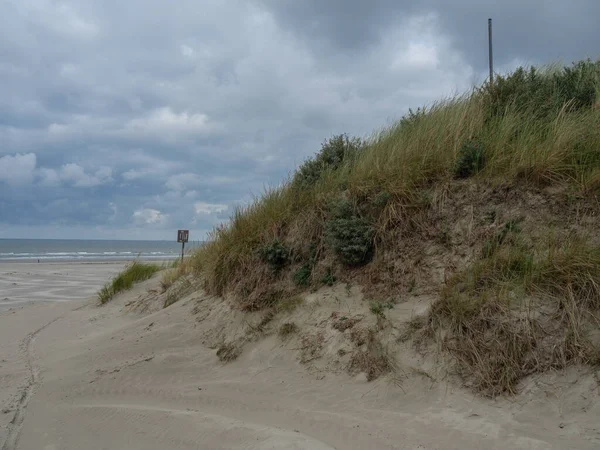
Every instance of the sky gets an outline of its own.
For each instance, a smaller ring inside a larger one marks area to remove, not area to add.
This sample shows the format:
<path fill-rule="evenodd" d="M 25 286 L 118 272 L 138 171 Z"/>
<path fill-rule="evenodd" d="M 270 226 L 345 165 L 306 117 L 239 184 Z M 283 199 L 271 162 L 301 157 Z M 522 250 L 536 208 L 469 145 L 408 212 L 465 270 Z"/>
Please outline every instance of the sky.
<path fill-rule="evenodd" d="M 175 239 L 177 228 L 190 229 L 190 240 L 202 240 L 215 225 L 226 220 L 234 208 L 248 203 L 268 186 L 276 186 L 307 158 L 318 152 L 324 139 L 342 133 L 364 137 L 400 118 L 406 111 L 464 91 L 485 80 L 487 72 L 487 18 L 494 19 L 494 56 L 496 72 L 506 72 L 522 64 L 543 64 L 600 58 L 599 0 L 453 0 L 301 0 L 63 0 L 0 0 L 0 238 Z"/>

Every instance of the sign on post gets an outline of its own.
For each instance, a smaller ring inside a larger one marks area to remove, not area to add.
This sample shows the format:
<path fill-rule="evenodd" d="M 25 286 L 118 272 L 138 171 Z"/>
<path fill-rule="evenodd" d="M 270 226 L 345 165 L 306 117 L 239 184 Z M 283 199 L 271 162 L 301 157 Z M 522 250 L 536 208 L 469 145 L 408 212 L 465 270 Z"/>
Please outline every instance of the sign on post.
<path fill-rule="evenodd" d="M 189 236 L 189 230 L 178 230 L 178 235 L 177 242 L 185 243 L 188 242 Z"/>
<path fill-rule="evenodd" d="M 185 243 L 188 242 L 189 236 L 189 230 L 178 230 L 177 238 L 177 242 L 181 242 L 182 244 L 182 248 L 181 259 L 183 263 L 184 254 L 184 251 Z"/>

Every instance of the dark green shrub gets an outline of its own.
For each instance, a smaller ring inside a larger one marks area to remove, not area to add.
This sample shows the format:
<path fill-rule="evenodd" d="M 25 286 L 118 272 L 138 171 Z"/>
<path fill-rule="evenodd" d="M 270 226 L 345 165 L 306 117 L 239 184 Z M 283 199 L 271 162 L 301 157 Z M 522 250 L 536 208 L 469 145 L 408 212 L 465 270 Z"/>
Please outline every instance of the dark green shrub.
<path fill-rule="evenodd" d="M 325 229 L 327 240 L 338 256 L 342 263 L 353 266 L 364 264 L 369 261 L 372 255 L 373 241 L 373 237 L 374 231 L 372 226 L 364 219 L 358 216 L 354 211 L 353 204 L 345 199 L 333 207 L 332 218 L 327 221 Z"/>
<path fill-rule="evenodd" d="M 330 267 L 328 267 L 326 271 L 323 275 L 320 280 L 323 284 L 325 284 L 329 286 L 333 286 L 333 285 L 336 281 L 336 277 L 334 276 Z"/>
<path fill-rule="evenodd" d="M 261 248 L 260 253 L 261 258 L 263 262 L 267 264 L 274 271 L 278 271 L 284 267 L 289 261 L 290 256 L 289 251 L 286 246 L 277 240 L 275 240 Z"/>
<path fill-rule="evenodd" d="M 388 192 L 384 191 L 377 193 L 372 202 L 375 207 L 378 208 L 383 208 L 387 205 L 391 198 L 391 196 Z"/>
<path fill-rule="evenodd" d="M 456 178 L 467 178 L 477 173 L 484 168 L 485 160 L 484 153 L 480 144 L 470 141 L 461 146 L 458 151 L 457 159 L 456 159 L 454 167 L 454 174 Z"/>
<path fill-rule="evenodd" d="M 310 283 L 310 278 L 312 270 L 310 264 L 303 264 L 299 269 L 294 272 L 293 277 L 295 284 L 302 287 L 307 287 Z"/>
<path fill-rule="evenodd" d="M 540 119 L 547 117 L 551 113 L 555 113 L 568 102 L 572 111 L 592 107 L 598 99 L 598 91 L 600 84 L 600 61 L 593 62 L 589 59 L 555 71 L 540 71 L 533 67 L 527 70 L 521 67 L 506 76 L 498 75 L 495 79 L 493 84 L 487 84 L 484 88 L 490 116 L 503 115 L 510 105 L 516 107 L 519 111 Z"/>
<path fill-rule="evenodd" d="M 293 181 L 294 185 L 301 187 L 307 187 L 311 186 L 320 179 L 323 172 L 327 170 L 333 170 L 337 169 L 347 160 L 354 157 L 364 146 L 363 141 L 359 138 L 350 138 L 345 134 L 341 134 L 333 137 L 323 143 L 320 152 L 316 154 L 314 158 L 306 161 L 298 168 Z"/>

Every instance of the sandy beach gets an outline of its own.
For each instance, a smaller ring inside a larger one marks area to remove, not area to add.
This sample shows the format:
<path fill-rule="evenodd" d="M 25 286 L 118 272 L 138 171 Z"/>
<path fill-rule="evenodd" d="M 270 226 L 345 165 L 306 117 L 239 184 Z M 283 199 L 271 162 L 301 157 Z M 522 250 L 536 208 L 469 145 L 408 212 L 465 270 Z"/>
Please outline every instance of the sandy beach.
<path fill-rule="evenodd" d="M 45 262 L 40 263 L 32 262 L 0 262 L 0 311 L 34 303 L 49 302 L 66 302 L 93 296 L 102 285 L 123 268 L 124 262 Z"/>
<path fill-rule="evenodd" d="M 408 376 L 398 385 L 382 378 L 370 383 L 362 376 L 353 377 L 330 370 L 310 371 L 298 361 L 295 342 L 283 342 L 275 335 L 250 343 L 238 359 L 226 365 L 218 360 L 215 348 L 225 330 L 232 333 L 239 317 L 223 301 L 196 293 L 167 308 L 144 314 L 133 312 L 130 306 L 158 286 L 158 274 L 100 308 L 91 294 L 119 267 L 112 265 L 55 265 L 43 267 L 23 264 L 0 268 L 2 296 L 18 302 L 44 301 L 0 311 L 0 446 L 1 450 L 200 449 L 506 449 L 591 449 L 600 446 L 598 387 L 592 375 L 575 370 L 538 379 L 517 398 L 488 401 L 445 382 L 434 383 L 424 376 Z M 306 319 L 320 312 L 314 307 Z"/>

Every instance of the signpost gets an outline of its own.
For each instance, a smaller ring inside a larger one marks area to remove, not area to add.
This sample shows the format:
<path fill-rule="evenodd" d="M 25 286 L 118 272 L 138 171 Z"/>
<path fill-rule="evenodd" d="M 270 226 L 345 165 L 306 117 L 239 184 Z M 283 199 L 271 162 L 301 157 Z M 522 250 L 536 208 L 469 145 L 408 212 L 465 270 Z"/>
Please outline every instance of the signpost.
<path fill-rule="evenodd" d="M 183 262 L 184 255 L 184 251 L 185 243 L 188 242 L 189 236 L 189 230 L 178 230 L 177 238 L 177 242 L 181 242 L 182 243 L 182 247 L 181 260 Z"/>

